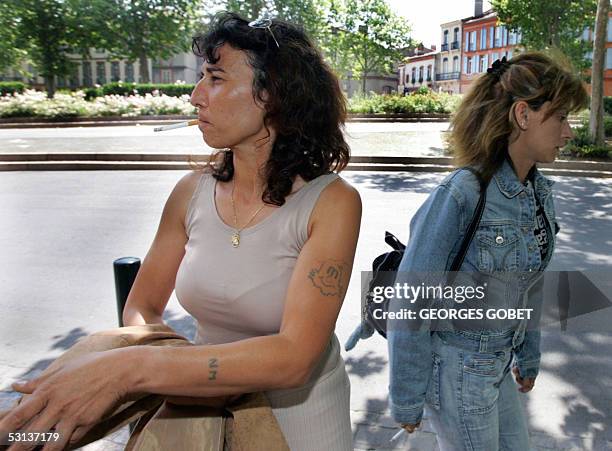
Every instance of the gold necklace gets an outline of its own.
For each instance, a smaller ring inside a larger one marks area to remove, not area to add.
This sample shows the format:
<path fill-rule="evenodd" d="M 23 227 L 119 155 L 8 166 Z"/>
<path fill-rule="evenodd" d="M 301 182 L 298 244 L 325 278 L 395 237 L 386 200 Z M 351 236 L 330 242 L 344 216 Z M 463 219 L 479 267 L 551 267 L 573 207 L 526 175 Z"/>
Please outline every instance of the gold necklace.
<path fill-rule="evenodd" d="M 239 247 L 240 243 L 240 234 L 254 219 L 260 211 L 264 208 L 265 204 L 258 208 L 247 222 L 246 224 L 239 228 L 238 223 L 236 209 L 234 200 L 234 196 L 235 180 L 232 184 L 231 197 L 231 201 L 233 213 L 234 223 L 234 232 L 231 237 L 231 242 L 233 247 L 235 248 Z"/>

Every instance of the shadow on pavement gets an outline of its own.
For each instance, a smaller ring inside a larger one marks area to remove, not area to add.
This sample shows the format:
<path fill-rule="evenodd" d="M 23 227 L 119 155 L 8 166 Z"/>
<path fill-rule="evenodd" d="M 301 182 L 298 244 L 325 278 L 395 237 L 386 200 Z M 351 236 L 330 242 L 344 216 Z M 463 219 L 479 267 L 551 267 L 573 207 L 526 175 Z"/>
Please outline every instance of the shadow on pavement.
<path fill-rule="evenodd" d="M 435 173 L 388 172 L 373 172 L 363 173 L 351 172 L 349 177 L 352 183 L 362 185 L 366 188 L 379 190 L 385 192 L 389 192 L 398 191 L 396 192 L 408 191 L 413 193 L 428 194 L 439 184 L 445 174 Z"/>
<path fill-rule="evenodd" d="M 558 236 L 559 242 L 549 270 L 554 270 L 558 269 L 567 270 L 602 268 L 602 264 L 609 268 L 612 251 L 612 186 L 593 179 L 583 178 L 579 179 L 571 178 L 563 178 L 562 183 L 556 183 L 554 187 L 555 204 L 557 219 L 561 230 Z M 602 248 L 602 237 L 606 245 Z"/>
<path fill-rule="evenodd" d="M 554 383 L 554 392 L 544 386 L 536 387 L 533 394 L 527 398 L 527 405 L 535 404 L 531 410 L 543 414 L 548 411 L 547 418 L 530 418 L 530 430 L 534 445 L 556 449 L 581 449 L 599 451 L 612 449 L 612 361 L 609 357 L 612 346 L 612 335 L 592 333 L 564 333 L 556 331 L 543 333 L 541 347 L 542 351 L 541 374 L 540 378 Z M 559 438 L 559 431 L 567 439 Z"/>
<path fill-rule="evenodd" d="M 357 376 L 361 378 L 365 378 L 373 374 L 382 372 L 387 365 L 387 361 L 388 360 L 376 355 L 373 351 L 368 351 L 366 354 L 358 358 L 349 357 L 345 360 L 345 364 L 348 374 Z"/>

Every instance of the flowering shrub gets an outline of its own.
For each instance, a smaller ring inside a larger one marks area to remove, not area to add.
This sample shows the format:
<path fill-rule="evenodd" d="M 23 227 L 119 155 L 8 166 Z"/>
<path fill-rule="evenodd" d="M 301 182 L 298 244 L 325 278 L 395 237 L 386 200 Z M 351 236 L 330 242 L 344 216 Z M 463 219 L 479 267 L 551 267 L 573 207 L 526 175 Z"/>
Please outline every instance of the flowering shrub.
<path fill-rule="evenodd" d="M 70 93 L 57 93 L 53 99 L 48 99 L 45 93 L 31 90 L 27 90 L 22 94 L 14 94 L 0 97 L 0 117 L 37 117 L 56 118 L 80 116 L 84 117 L 105 116 L 118 116 L 131 117 L 145 115 L 162 115 L 169 114 L 192 115 L 196 113 L 196 109 L 189 103 L 189 96 L 171 97 L 154 91 L 152 94 L 124 96 L 118 95 L 109 95 L 96 98 L 87 102 L 85 93 L 81 91 Z"/>
<path fill-rule="evenodd" d="M 372 94 L 366 97 L 362 96 L 357 96 L 349 99 L 349 111 L 352 113 L 373 114 L 380 113 L 452 113 L 455 109 L 461 99 L 461 96 L 444 93 L 418 91 L 410 95 L 402 96 L 397 94 L 383 95 Z"/>

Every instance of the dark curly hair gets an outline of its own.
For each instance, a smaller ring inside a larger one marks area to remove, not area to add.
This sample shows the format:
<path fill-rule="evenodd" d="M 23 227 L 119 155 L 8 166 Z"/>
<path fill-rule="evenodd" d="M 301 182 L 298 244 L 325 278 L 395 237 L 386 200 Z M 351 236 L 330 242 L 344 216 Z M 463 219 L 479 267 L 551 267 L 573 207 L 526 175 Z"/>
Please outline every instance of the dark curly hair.
<path fill-rule="evenodd" d="M 254 72 L 253 96 L 265 105 L 264 124 L 273 128 L 277 135 L 265 168 L 266 186 L 261 199 L 266 203 L 281 206 L 291 191 L 295 177 L 300 175 L 306 182 L 331 171 L 340 171 L 346 167 L 350 157 L 349 148 L 342 133 L 346 116 L 346 103 L 337 78 L 323 58 L 320 52 L 301 28 L 293 24 L 274 19 L 270 27 L 273 34 L 266 28 L 254 28 L 243 18 L 237 14 L 223 11 L 216 16 L 206 33 L 193 38 L 192 48 L 194 53 L 214 65 L 219 60 L 218 49 L 225 44 L 246 52 L 248 61 Z M 232 151 L 227 150 L 219 163 L 213 168 L 213 176 L 220 181 L 231 180 L 234 172 Z M 264 102 L 264 91 L 268 94 Z"/>

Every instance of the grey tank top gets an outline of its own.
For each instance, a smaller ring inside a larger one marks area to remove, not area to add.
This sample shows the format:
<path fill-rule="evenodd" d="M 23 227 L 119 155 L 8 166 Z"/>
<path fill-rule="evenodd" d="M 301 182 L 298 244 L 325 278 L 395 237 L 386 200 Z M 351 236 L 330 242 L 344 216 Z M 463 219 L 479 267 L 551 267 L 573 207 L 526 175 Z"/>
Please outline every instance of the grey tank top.
<path fill-rule="evenodd" d="M 311 213 L 323 189 L 340 176 L 333 173 L 322 175 L 305 184 L 296 192 L 288 196 L 285 203 L 262 221 L 241 231 L 240 247 L 232 248 L 231 237 L 234 230 L 222 221 L 217 212 L 214 199 L 216 180 L 209 174 L 204 173 L 200 178 L 189 205 L 185 224 L 188 241 L 185 247 L 185 254 L 178 271 L 175 285 L 176 295 L 180 303 L 198 322 L 196 344 L 216 344 L 227 343 L 258 336 L 279 333 L 288 285 L 298 256 L 308 237 L 307 227 Z"/>

